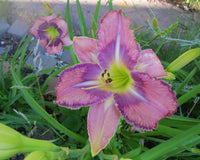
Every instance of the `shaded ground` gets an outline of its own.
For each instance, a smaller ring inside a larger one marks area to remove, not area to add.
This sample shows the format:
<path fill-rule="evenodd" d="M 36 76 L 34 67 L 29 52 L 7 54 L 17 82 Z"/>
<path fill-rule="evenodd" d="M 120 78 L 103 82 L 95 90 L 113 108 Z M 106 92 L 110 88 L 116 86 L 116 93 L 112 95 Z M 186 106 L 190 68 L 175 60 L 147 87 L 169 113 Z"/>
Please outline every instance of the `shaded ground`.
<path fill-rule="evenodd" d="M 192 13 L 188 11 L 188 12 L 176 7 L 172 4 L 164 3 L 158 1 L 152 2 L 145 0 L 113 0 L 113 4 L 115 9 L 123 9 L 127 16 L 131 17 L 132 27 L 135 26 L 145 25 L 147 21 L 151 21 L 154 13 L 160 24 L 161 28 L 166 28 L 170 25 L 181 15 L 183 15 L 182 18 L 188 18 Z M 23 0 L 17 1 L 19 0 L 15 0 L 11 1 L 7 1 L 4 5 L 4 9 L 0 11 L 0 16 L 6 19 L 11 24 L 14 20 L 19 19 L 24 21 L 31 26 L 34 22 L 37 17 L 44 12 L 42 5 L 42 0 L 34 0 L 28 1 Z M 92 20 L 95 10 L 96 5 L 96 1 L 92 0 L 80 0 L 82 8 L 86 21 L 87 27 L 91 29 Z M 79 22 L 76 7 L 76 0 L 70 0 L 70 8 L 73 26 L 75 30 L 79 30 Z M 55 13 L 60 12 L 63 17 L 65 13 L 66 0 L 46 0 L 51 3 L 54 9 Z M 102 0 L 102 5 L 100 9 L 100 19 L 108 10 L 107 0 Z"/>

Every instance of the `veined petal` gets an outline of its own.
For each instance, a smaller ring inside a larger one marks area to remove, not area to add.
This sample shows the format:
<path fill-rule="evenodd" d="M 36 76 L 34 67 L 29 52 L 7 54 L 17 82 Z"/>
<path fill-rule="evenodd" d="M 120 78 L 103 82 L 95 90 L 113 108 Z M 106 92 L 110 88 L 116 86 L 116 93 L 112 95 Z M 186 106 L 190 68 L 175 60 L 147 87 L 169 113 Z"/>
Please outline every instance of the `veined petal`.
<path fill-rule="evenodd" d="M 66 35 L 68 31 L 68 27 L 66 21 L 62 18 L 56 18 L 52 19 L 50 22 L 49 20 L 50 25 L 51 23 L 56 24 L 61 31 L 62 33 L 60 38 L 62 38 Z"/>
<path fill-rule="evenodd" d="M 101 71 L 98 65 L 94 64 L 81 64 L 68 68 L 64 71 L 62 73 L 60 76 L 59 80 L 56 87 L 57 95 L 57 99 L 54 103 L 74 109 L 93 104 L 101 101 L 111 96 L 110 92 L 99 89 L 98 79 L 100 74 L 101 74 Z"/>
<path fill-rule="evenodd" d="M 147 73 L 152 77 L 160 77 L 167 76 L 167 74 L 164 69 L 159 59 L 155 53 L 154 53 L 152 49 L 147 49 L 142 51 L 141 52 L 141 53 L 137 62 L 137 64 L 134 70 L 145 73 Z"/>
<path fill-rule="evenodd" d="M 101 23 L 98 32 L 99 42 L 98 40 L 99 54 L 98 59 L 100 64 L 103 69 L 108 68 L 109 68 L 110 63 L 114 61 L 117 63 L 121 62 L 126 65 L 129 70 L 133 70 L 135 64 L 139 55 L 140 50 L 139 46 L 134 39 L 135 39 L 133 31 L 129 29 L 130 21 L 127 17 L 122 16 L 122 11 L 118 11 L 114 10 L 115 11 L 108 12 L 101 21 Z"/>
<path fill-rule="evenodd" d="M 73 42 L 73 47 L 76 54 L 81 63 L 97 63 L 98 50 L 97 43 L 98 41 L 94 39 L 86 37 L 74 37 Z"/>
<path fill-rule="evenodd" d="M 89 138 L 91 145 L 92 156 L 94 156 L 100 152 L 98 151 L 100 151 L 105 148 L 105 147 L 109 142 L 110 140 L 114 135 L 118 125 L 120 117 L 120 113 L 119 112 L 116 108 L 113 100 L 113 96 L 105 101 L 91 106 L 90 110 L 89 108 L 88 119 L 88 130 Z"/>
<path fill-rule="evenodd" d="M 136 127 L 149 130 L 157 128 L 157 124 L 159 120 L 165 118 L 166 116 L 170 116 L 175 112 L 177 108 L 177 104 L 174 92 L 170 91 L 170 87 L 168 84 L 154 78 L 149 77 L 147 74 L 132 72 L 132 77 L 134 81 L 133 89 L 132 87 L 127 93 L 119 94 L 115 94 L 114 97 L 116 103 L 118 108 L 125 120 Z"/>

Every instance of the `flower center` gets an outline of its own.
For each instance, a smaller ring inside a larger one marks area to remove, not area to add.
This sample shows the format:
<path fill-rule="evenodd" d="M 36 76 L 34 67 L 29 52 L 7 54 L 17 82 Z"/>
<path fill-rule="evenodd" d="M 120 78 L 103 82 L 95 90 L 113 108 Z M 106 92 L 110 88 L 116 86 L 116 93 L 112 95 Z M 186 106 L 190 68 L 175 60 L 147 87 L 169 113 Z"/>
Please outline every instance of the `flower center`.
<path fill-rule="evenodd" d="M 50 28 L 49 26 L 46 30 L 47 35 L 50 41 L 52 41 L 58 38 L 59 34 L 58 30 L 54 27 L 52 25 Z"/>
<path fill-rule="evenodd" d="M 103 82 L 106 85 L 103 85 L 103 89 L 119 93 L 124 92 L 127 90 L 130 85 L 132 85 L 133 81 L 130 75 L 130 71 L 122 64 L 118 65 L 114 63 L 110 66 L 109 71 L 106 68 L 105 70 L 101 75 Z"/>

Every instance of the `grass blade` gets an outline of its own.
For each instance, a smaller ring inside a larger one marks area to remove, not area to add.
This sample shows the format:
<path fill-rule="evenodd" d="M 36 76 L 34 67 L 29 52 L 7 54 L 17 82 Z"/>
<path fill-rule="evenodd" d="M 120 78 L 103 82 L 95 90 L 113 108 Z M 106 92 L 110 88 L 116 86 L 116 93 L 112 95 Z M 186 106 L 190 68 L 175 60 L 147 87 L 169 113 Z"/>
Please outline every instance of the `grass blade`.
<path fill-rule="evenodd" d="M 134 159 L 139 160 L 151 160 L 164 159 L 170 156 L 169 153 L 175 151 L 178 153 L 185 150 L 185 149 L 180 146 L 186 145 L 184 146 L 191 145 L 196 145 L 192 142 L 194 142 L 198 139 L 200 139 L 200 138 L 198 135 L 200 132 L 200 124 L 199 124 L 189 129 L 166 141 L 147 151 L 142 154 L 136 158 Z M 200 143 L 199 141 L 198 143 Z M 173 154 L 175 154 L 174 152 Z"/>
<path fill-rule="evenodd" d="M 57 121 L 50 115 L 36 102 L 25 88 L 21 87 L 20 90 L 25 100 L 30 106 L 34 111 L 35 111 L 41 116 L 50 124 L 55 128 L 60 131 L 64 133 L 70 137 L 80 142 L 85 143 L 86 141 L 83 137 L 71 131 L 65 127 Z M 11 70 L 14 82 L 15 82 L 18 87 L 23 86 L 23 85 L 17 76 L 14 70 L 14 65 L 12 62 L 11 66 Z"/>
<path fill-rule="evenodd" d="M 87 36 L 88 38 L 88 33 L 85 21 L 81 7 L 79 0 L 76 0 L 77 8 L 79 19 L 80 26 L 81 30 L 83 36 Z"/>
<path fill-rule="evenodd" d="M 184 80 L 175 90 L 177 93 L 180 93 L 183 88 L 192 78 L 195 74 L 197 69 L 198 68 L 194 68 L 188 75 Z"/>
<path fill-rule="evenodd" d="M 91 36 L 93 38 L 95 38 L 95 34 L 97 27 L 98 29 L 97 22 L 97 21 L 99 13 L 101 2 L 101 0 L 98 0 L 97 3 L 94 16 L 93 19 L 92 27 Z"/>
<path fill-rule="evenodd" d="M 113 9 L 113 7 L 112 0 L 108 0 L 109 6 L 109 11 L 112 11 Z"/>
<path fill-rule="evenodd" d="M 190 99 L 195 96 L 199 93 L 200 93 L 200 84 L 198 85 L 188 92 L 183 95 L 177 99 L 178 102 L 178 106 L 180 106 L 186 102 Z"/>
<path fill-rule="evenodd" d="M 4 78 L 3 65 L 5 61 L 7 56 L 10 49 L 11 48 L 8 48 L 2 60 L 1 59 L 0 70 L 0 89 L 3 90 L 5 89 L 5 83 Z"/>
<path fill-rule="evenodd" d="M 65 13 L 65 20 L 68 24 L 68 33 L 71 40 L 72 40 L 74 35 L 73 34 L 73 29 L 71 21 L 70 9 L 69 0 L 67 0 L 66 8 Z"/>

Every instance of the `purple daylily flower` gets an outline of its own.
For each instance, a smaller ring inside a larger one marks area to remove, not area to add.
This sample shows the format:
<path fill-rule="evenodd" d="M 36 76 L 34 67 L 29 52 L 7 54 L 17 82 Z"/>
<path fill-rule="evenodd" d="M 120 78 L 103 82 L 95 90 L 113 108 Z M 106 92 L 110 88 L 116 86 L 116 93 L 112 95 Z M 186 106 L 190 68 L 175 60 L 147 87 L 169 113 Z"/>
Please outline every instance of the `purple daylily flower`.
<path fill-rule="evenodd" d="M 122 15 L 122 11 L 118 11 L 114 10 L 106 14 L 101 21 L 97 34 L 98 34 L 98 40 L 85 37 L 75 37 L 73 41 L 73 47 L 81 63 L 65 70 L 61 74 L 56 88 L 57 94 L 57 99 L 54 103 L 73 109 L 77 109 L 83 106 L 91 105 L 88 115 L 88 132 L 91 145 L 92 155 L 94 156 L 106 146 L 114 135 L 121 115 L 130 124 L 138 128 L 149 130 L 156 129 L 159 120 L 168 116 L 173 115 L 177 108 L 175 93 L 171 91 L 169 85 L 157 78 L 160 77 L 167 76 L 161 63 L 157 56 L 151 49 L 141 50 L 139 46 L 135 40 L 133 31 L 129 29 L 130 20 Z"/>
<path fill-rule="evenodd" d="M 30 27 L 30 32 L 35 38 L 40 40 L 40 45 L 46 48 L 46 52 L 51 55 L 55 54 L 56 52 L 58 55 L 61 51 L 63 45 L 66 46 L 68 46 L 72 44 L 72 42 L 67 34 L 68 30 L 67 24 L 63 18 L 55 18 L 57 17 L 53 14 L 54 15 L 44 17 L 37 19 L 35 23 L 31 29 Z"/>

